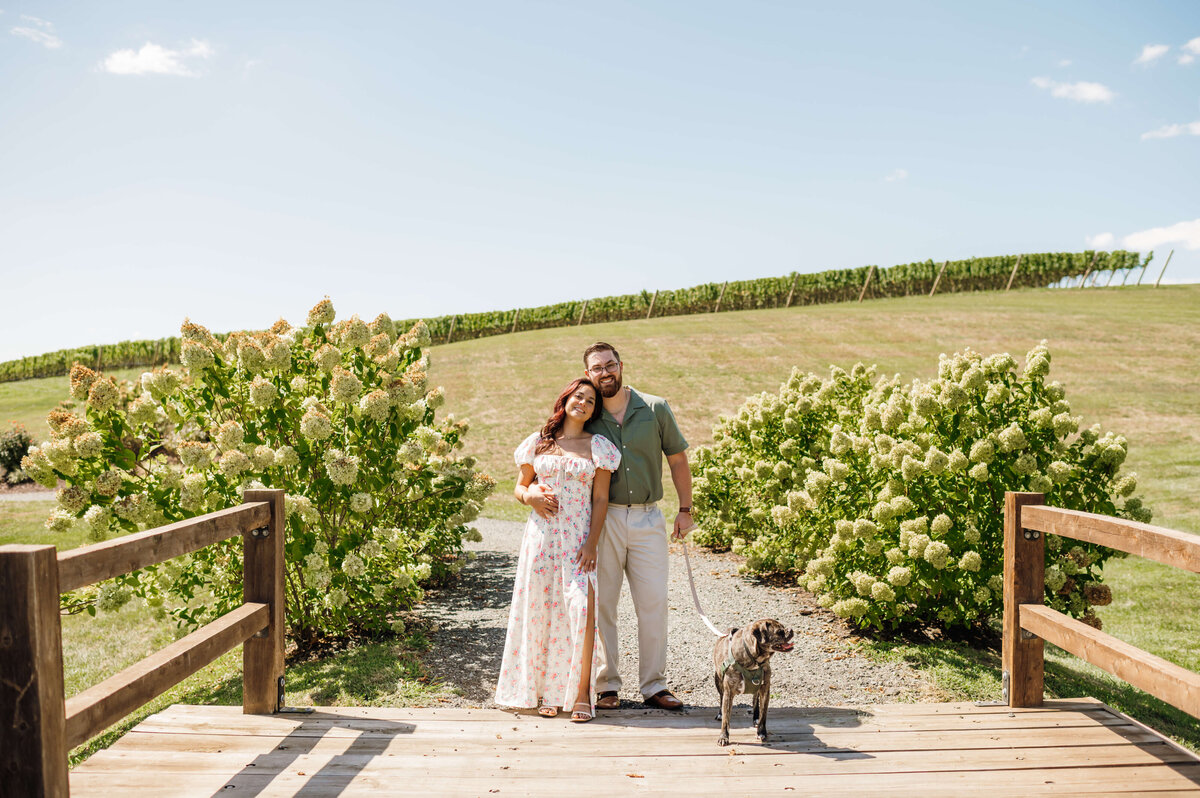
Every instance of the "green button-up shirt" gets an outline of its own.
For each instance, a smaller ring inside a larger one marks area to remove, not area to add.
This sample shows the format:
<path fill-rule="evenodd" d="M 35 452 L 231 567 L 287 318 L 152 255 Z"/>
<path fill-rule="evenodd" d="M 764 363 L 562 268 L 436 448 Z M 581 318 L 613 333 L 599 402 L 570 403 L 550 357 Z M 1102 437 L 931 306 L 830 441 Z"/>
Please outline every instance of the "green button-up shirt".
<path fill-rule="evenodd" d="M 647 504 L 659 501 L 663 498 L 662 472 L 662 457 L 675 455 L 687 449 L 688 444 L 679 429 L 668 403 L 660 397 L 642 393 L 630 388 L 628 404 L 621 425 L 605 408 L 600 418 L 587 424 L 585 429 L 590 433 L 603 435 L 616 445 L 622 456 L 621 462 L 611 477 L 609 499 L 612 504 Z"/>

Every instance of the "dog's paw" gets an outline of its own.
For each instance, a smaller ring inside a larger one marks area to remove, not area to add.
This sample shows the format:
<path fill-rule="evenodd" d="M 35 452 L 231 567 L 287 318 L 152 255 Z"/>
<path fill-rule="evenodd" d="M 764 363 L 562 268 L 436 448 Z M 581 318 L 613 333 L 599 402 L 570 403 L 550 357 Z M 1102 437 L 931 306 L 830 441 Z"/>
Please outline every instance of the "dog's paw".
<path fill-rule="evenodd" d="M 770 739 L 770 734 L 764 731 L 757 733 L 757 737 L 759 741 L 765 743 Z"/>
<path fill-rule="evenodd" d="M 714 720 L 720 722 L 722 719 L 722 715 L 719 711 L 718 713 L 715 717 Z"/>
<path fill-rule="evenodd" d="M 730 742 L 728 735 L 722 735 L 718 737 L 717 744 L 720 746 L 729 746 Z"/>

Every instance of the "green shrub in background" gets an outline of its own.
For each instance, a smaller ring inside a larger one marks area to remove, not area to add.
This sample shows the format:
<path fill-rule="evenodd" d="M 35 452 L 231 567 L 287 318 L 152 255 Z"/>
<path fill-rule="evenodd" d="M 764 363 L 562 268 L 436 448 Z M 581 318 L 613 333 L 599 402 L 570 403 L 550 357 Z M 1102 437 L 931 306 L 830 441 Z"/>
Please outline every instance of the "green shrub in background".
<path fill-rule="evenodd" d="M 423 583 L 460 569 L 463 537 L 495 483 L 475 470 L 475 459 L 456 456 L 468 424 L 452 419 L 434 420 L 443 392 L 426 384 L 428 331 L 421 323 L 400 336 L 385 314 L 368 324 L 356 317 L 333 325 L 334 307 L 326 299 L 310 311 L 307 328 L 298 330 L 282 321 L 260 335 L 233 333 L 223 343 L 198 324 L 182 325 L 184 374 L 162 369 L 144 374 L 138 388 L 124 393 L 114 381 L 78 364 L 71 371 L 71 394 L 84 408 L 82 415 L 60 408 L 48 416 L 53 438 L 24 457 L 23 468 L 47 487 L 66 480 L 46 527 L 58 531 L 83 522 L 97 539 L 156 526 L 238 504 L 245 488 L 262 486 L 286 490 L 286 583 L 289 633 L 301 648 L 350 631 L 379 632 L 403 627 L 396 614 L 421 598 Z M 110 609 L 137 595 L 175 615 L 184 626 L 195 626 L 241 603 L 241 542 L 232 540 L 100 586 L 90 595 L 69 597 L 71 606 Z"/>
<path fill-rule="evenodd" d="M 1081 431 L 1060 384 L 1046 381 L 1051 357 L 1044 343 L 1028 353 L 1023 371 L 1007 353 L 985 357 L 968 350 L 940 360 L 937 380 L 901 383 L 899 376 L 875 380 L 874 369 L 858 364 L 849 372 L 834 366 L 828 379 L 795 371 L 777 393 L 754 396 L 731 418 L 723 417 L 714 429 L 714 444 L 697 452 L 694 469 L 700 543 L 744 554 L 749 570 L 791 572 L 827 606 L 859 626 L 877 629 L 918 623 L 952 627 L 973 627 L 1002 611 L 1003 511 L 1005 491 L 1042 491 L 1050 505 L 1147 521 L 1151 514 L 1133 494 L 1137 477 L 1119 473 L 1128 448 L 1124 437 L 1101 433 L 1098 425 Z M 1114 551 L 1047 537 L 1046 603 L 1099 627 L 1091 607 L 1109 603 L 1112 594 L 1101 582 L 1101 566 Z"/>
<path fill-rule="evenodd" d="M 8 430 L 0 433 L 0 477 L 4 478 L 8 484 L 15 485 L 29 480 L 28 475 L 21 469 L 21 461 L 27 454 L 33 442 L 32 436 L 23 425 L 13 422 Z"/>

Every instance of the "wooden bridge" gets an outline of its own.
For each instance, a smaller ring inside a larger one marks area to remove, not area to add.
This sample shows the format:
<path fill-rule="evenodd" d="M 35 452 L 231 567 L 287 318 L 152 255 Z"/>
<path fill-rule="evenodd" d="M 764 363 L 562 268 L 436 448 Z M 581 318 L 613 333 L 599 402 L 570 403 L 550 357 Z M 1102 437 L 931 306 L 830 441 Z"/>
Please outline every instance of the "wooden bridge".
<path fill-rule="evenodd" d="M 1200 573 L 1200 539 L 1187 533 L 1045 506 L 1039 494 L 1007 494 L 1005 517 L 1005 604 L 1003 664 L 1006 701 L 995 704 L 920 704 L 771 709 L 769 741 L 758 742 L 746 716 L 736 719 L 730 748 L 716 746 L 715 707 L 696 707 L 679 714 L 645 710 L 608 711 L 587 725 L 502 710 L 330 708 L 303 714 L 281 713 L 283 666 L 283 563 L 282 492 L 247 491 L 246 505 L 69 552 L 34 546 L 0 546 L 0 796 L 146 796 L 561 795 L 565 793 L 728 795 L 801 794 L 914 795 L 1200 795 L 1200 759 L 1156 732 L 1092 699 L 1042 701 L 1042 645 L 1046 639 L 1200 718 L 1200 677 L 1042 606 L 1045 532 L 1098 543 Z M 58 595 L 64 592 L 174 557 L 239 534 L 245 545 L 245 605 L 71 700 L 64 700 Z M 226 651 L 244 642 L 244 707 L 171 706 L 67 774 L 67 752 Z"/>

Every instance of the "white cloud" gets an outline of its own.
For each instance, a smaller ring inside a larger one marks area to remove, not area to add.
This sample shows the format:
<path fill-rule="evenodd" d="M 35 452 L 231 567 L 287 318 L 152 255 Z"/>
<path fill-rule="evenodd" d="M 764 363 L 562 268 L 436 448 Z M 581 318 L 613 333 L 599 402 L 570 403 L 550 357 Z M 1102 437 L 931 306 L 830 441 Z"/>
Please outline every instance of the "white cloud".
<path fill-rule="evenodd" d="M 1066 99 L 1082 103 L 1110 102 L 1116 95 L 1111 89 L 1099 83 L 1082 81 L 1073 83 L 1060 82 L 1044 77 L 1034 77 L 1031 82 L 1038 88 L 1049 91 L 1053 97 Z"/>
<path fill-rule="evenodd" d="M 1181 47 L 1181 49 L 1195 55 L 1200 55 L 1200 37 L 1197 37 L 1190 40 Z"/>
<path fill-rule="evenodd" d="M 1141 54 L 1135 59 L 1134 64 L 1148 64 L 1153 62 L 1167 53 L 1170 49 L 1170 45 L 1160 44 L 1148 44 L 1143 47 Z"/>
<path fill-rule="evenodd" d="M 160 74 L 182 76 L 195 76 L 199 74 L 188 63 L 197 59 L 207 59 L 213 55 L 214 49 L 205 41 L 193 40 L 187 47 L 176 50 L 170 49 L 148 42 L 136 51 L 131 49 L 119 50 L 109 55 L 102 64 L 102 68 L 109 73 L 120 75 Z"/>
<path fill-rule="evenodd" d="M 1168 124 L 1154 130 L 1146 132 L 1141 135 L 1141 140 L 1172 138 L 1185 135 L 1191 135 L 1200 136 L 1200 121 L 1178 124 Z"/>
<path fill-rule="evenodd" d="M 1061 59 L 1056 66 L 1061 67 L 1069 67 L 1072 63 L 1072 59 Z"/>
<path fill-rule="evenodd" d="M 1087 236 L 1086 239 L 1087 246 L 1092 249 L 1107 250 L 1111 247 L 1115 240 L 1114 234 L 1108 232 L 1104 232 L 1093 236 Z"/>
<path fill-rule="evenodd" d="M 62 41 L 53 32 L 54 27 L 52 23 L 29 15 L 21 15 L 21 19 L 31 24 L 16 26 L 10 29 L 10 34 L 28 39 L 49 49 L 59 49 L 62 45 Z"/>
<path fill-rule="evenodd" d="M 1176 62 L 1181 65 L 1188 65 L 1194 62 L 1196 57 L 1190 53 L 1186 53 L 1179 56 Z"/>
<path fill-rule="evenodd" d="M 1123 242 L 1126 249 L 1145 251 L 1167 244 L 1178 244 L 1189 250 L 1200 250 L 1200 219 L 1190 221 L 1180 222 L 1171 226 L 1148 229 L 1125 236 Z"/>
<path fill-rule="evenodd" d="M 909 175 L 908 171 L 902 168 L 898 168 L 888 175 L 884 177 L 884 182 L 896 182 L 905 180 Z"/>

